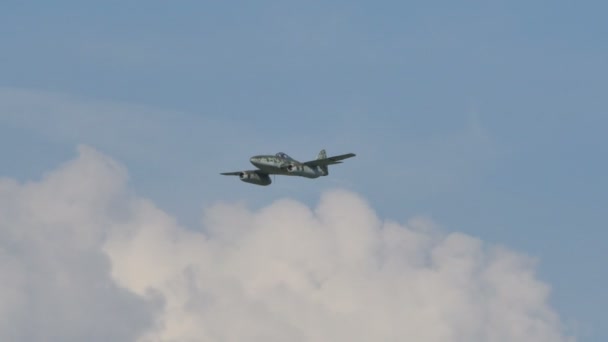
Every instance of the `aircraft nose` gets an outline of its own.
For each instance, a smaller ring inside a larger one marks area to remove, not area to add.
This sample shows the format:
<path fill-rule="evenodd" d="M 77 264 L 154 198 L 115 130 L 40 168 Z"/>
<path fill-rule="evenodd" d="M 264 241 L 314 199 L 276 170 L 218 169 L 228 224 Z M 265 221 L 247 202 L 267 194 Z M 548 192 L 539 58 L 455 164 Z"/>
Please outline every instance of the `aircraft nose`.
<path fill-rule="evenodd" d="M 260 157 L 258 156 L 254 156 L 250 158 L 250 162 L 254 165 L 259 164 L 260 162 Z"/>

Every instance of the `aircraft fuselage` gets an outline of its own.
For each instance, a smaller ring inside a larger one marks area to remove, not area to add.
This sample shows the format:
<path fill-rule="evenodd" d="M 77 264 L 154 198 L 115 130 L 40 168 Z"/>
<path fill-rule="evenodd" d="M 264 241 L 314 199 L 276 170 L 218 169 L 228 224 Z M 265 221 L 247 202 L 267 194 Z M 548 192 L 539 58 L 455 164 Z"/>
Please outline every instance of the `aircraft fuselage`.
<path fill-rule="evenodd" d="M 317 178 L 321 176 L 326 176 L 330 173 L 328 166 L 342 163 L 342 160 L 349 158 L 354 157 L 355 153 L 349 153 L 335 156 L 327 157 L 325 150 L 323 148 L 318 154 L 316 159 L 305 162 L 299 162 L 283 152 L 276 153 L 275 155 L 258 155 L 250 158 L 250 162 L 257 168 L 254 170 L 248 170 L 228 172 L 222 172 L 221 175 L 232 176 L 238 176 L 241 181 L 248 183 L 265 186 L 271 184 L 272 181 L 269 175 L 280 175 L 297 176 L 309 178 Z"/>
<path fill-rule="evenodd" d="M 285 158 L 274 155 L 259 155 L 250 158 L 250 163 L 262 171 L 271 174 L 276 174 L 294 176 L 300 176 L 308 178 L 317 178 L 326 175 L 320 167 L 310 167 L 290 158 Z"/>

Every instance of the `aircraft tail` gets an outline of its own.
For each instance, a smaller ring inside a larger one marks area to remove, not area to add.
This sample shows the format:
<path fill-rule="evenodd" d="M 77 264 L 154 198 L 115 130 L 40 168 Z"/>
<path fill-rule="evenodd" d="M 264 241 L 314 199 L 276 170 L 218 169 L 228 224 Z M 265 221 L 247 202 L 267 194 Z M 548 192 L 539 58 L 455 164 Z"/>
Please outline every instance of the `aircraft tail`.
<path fill-rule="evenodd" d="M 327 165 L 320 165 L 319 168 L 324 176 L 326 176 L 329 174 L 328 167 Z M 325 149 L 323 149 L 318 153 L 317 160 L 328 158 L 327 157 L 327 155 Z"/>

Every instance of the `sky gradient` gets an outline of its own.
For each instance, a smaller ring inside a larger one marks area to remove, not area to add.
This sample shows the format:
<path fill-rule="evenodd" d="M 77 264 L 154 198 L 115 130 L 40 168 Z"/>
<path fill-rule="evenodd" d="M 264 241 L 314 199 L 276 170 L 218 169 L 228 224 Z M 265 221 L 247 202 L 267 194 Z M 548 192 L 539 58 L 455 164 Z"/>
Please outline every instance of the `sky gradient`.
<path fill-rule="evenodd" d="M 300 4 L 276 1 L 224 3 L 186 1 L 110 2 L 94 6 L 72 1 L 22 3 L 8 0 L 0 13 L 2 52 L 0 67 L 0 176 L 29 183 L 73 158 L 78 145 L 85 144 L 126 165 L 131 191 L 150 200 L 194 232 L 200 230 L 203 210 L 221 203 L 244 203 L 252 210 L 261 210 L 278 199 L 289 198 L 314 208 L 327 189 L 347 189 L 366 199 L 381 219 L 405 222 L 416 216 L 429 217 L 444 232 L 461 232 L 492 245 L 504 246 L 536 259 L 538 277 L 552 288 L 549 300 L 567 330 L 580 341 L 606 341 L 608 330 L 603 308 L 608 304 L 606 208 L 607 175 L 608 75 L 608 26 L 603 15 L 608 8 L 603 2 L 525 1 L 408 2 L 316 1 Z M 278 177 L 271 187 L 255 187 L 217 173 L 250 168 L 249 156 L 283 151 L 300 160 L 312 159 L 325 147 L 329 155 L 354 152 L 357 157 L 331 169 L 330 177 L 313 180 Z"/>

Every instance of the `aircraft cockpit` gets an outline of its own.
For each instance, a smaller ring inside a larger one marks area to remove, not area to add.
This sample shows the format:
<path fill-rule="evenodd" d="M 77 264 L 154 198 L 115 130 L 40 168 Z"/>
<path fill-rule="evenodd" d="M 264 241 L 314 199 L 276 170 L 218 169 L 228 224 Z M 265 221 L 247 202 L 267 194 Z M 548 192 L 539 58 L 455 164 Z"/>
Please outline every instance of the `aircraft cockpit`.
<path fill-rule="evenodd" d="M 281 152 L 280 152 L 276 154 L 276 157 L 287 159 L 294 159 L 292 158 L 285 153 Z"/>

